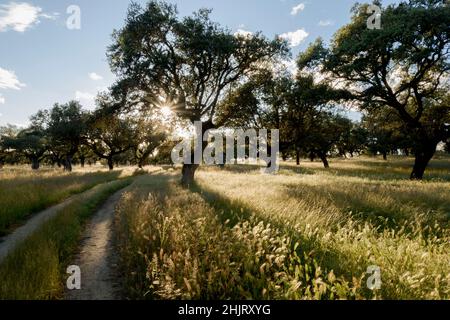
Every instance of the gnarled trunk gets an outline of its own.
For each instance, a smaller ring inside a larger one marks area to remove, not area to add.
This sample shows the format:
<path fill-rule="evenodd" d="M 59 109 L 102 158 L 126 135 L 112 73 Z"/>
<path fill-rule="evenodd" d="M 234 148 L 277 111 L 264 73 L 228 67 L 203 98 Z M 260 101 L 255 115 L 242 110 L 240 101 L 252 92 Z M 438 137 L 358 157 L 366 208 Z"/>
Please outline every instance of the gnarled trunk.
<path fill-rule="evenodd" d="M 190 187 L 193 183 L 196 170 L 198 169 L 200 165 L 199 164 L 195 164 L 194 153 L 192 156 L 191 163 L 193 164 L 185 164 L 183 165 L 182 174 L 182 180 L 181 182 L 182 186 L 186 187 Z M 203 137 L 205 133 L 209 130 L 216 128 L 212 122 L 213 121 L 202 122 L 202 128 L 201 137 L 196 138 L 200 138 L 202 147 L 201 152 L 202 150 L 202 154 L 208 145 L 208 141 L 203 141 Z"/>
<path fill-rule="evenodd" d="M 40 166 L 40 162 L 38 158 L 39 157 L 33 157 L 29 160 L 31 160 L 31 166 L 32 170 L 39 170 Z"/>
<path fill-rule="evenodd" d="M 66 156 L 64 164 L 64 171 L 71 172 L 72 172 L 72 156 L 68 155 L 69 156 Z"/>
<path fill-rule="evenodd" d="M 195 173 L 199 166 L 198 164 L 184 164 L 182 170 L 182 185 L 186 187 L 190 187 L 193 184 L 194 180 Z"/>
<path fill-rule="evenodd" d="M 425 171 L 429 163 L 433 157 L 436 151 L 437 147 L 437 143 L 431 143 L 424 146 L 423 150 L 420 150 L 416 151 L 415 158 L 415 162 L 412 173 L 411 174 L 411 180 L 422 180 L 424 176 Z"/>
<path fill-rule="evenodd" d="M 325 154 L 321 153 L 320 152 L 319 156 L 321 160 L 322 161 L 325 168 L 328 169 L 330 167 L 329 164 L 328 160 Z"/>
<path fill-rule="evenodd" d="M 138 160 L 138 165 L 139 169 L 143 169 L 144 166 L 146 161 L 144 157 L 139 159 Z"/>
<path fill-rule="evenodd" d="M 110 156 L 107 160 L 109 170 L 113 170 L 114 168 L 114 164 L 112 156 L 111 158 Z"/>

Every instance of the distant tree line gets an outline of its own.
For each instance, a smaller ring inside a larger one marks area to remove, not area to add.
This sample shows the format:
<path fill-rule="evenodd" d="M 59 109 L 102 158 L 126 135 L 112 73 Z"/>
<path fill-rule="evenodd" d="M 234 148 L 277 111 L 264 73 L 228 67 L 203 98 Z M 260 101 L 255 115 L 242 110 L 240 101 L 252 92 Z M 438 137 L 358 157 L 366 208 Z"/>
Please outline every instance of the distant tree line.
<path fill-rule="evenodd" d="M 17 164 L 30 163 L 32 169 L 38 170 L 42 162 L 59 167 L 71 173 L 74 162 L 84 167 L 86 163 L 91 164 L 103 159 L 111 171 L 116 164 L 135 164 L 141 168 L 149 163 L 149 159 L 160 145 L 164 143 L 167 137 L 167 128 L 152 117 L 129 117 L 111 114 L 106 114 L 100 109 L 95 112 L 85 112 L 77 101 L 71 101 L 66 104 L 56 104 L 49 110 L 43 110 L 32 116 L 30 120 L 31 124 L 28 128 L 22 129 L 11 125 L 0 128 L 0 163 Z"/>

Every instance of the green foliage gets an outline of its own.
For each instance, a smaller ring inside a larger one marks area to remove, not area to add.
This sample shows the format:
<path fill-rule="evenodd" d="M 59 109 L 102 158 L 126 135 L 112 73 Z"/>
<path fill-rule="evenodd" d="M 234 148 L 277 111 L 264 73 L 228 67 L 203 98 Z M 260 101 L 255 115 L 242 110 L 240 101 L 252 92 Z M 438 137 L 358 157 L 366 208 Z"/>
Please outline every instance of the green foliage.
<path fill-rule="evenodd" d="M 392 112 L 392 110 L 386 108 L 376 113 L 371 113 L 363 117 L 362 123 L 367 130 L 369 135 L 368 138 L 368 151 L 375 155 L 379 153 L 386 157 L 387 154 L 392 153 L 396 154 L 399 149 L 409 154 L 409 152 L 414 145 L 414 141 L 412 141 L 403 122 L 401 120 L 396 113 Z"/>
<path fill-rule="evenodd" d="M 32 169 L 39 169 L 39 162 L 44 158 L 45 154 L 48 149 L 48 140 L 46 136 L 44 131 L 31 127 L 31 128 L 20 131 L 17 135 L 13 136 L 3 136 L 2 145 L 5 150 L 10 150 L 19 153 L 30 160 L 32 163 Z"/>
<path fill-rule="evenodd" d="M 339 30 L 333 41 L 329 52 L 322 54 L 322 63 L 325 71 L 346 84 L 353 96 L 359 103 L 360 108 L 376 114 L 380 108 L 387 106 L 396 112 L 407 129 L 416 154 L 416 162 L 411 178 L 421 179 L 428 163 L 434 154 L 438 143 L 449 138 L 448 121 L 450 109 L 444 101 L 449 90 L 450 54 L 450 6 L 443 1 L 410 1 L 388 6 L 382 11 L 382 29 L 368 30 L 366 23 L 368 16 L 366 11 L 367 5 L 356 5 L 351 23 Z"/>
<path fill-rule="evenodd" d="M 86 139 L 86 143 L 90 146 L 91 150 L 100 158 L 108 161 L 109 169 L 113 170 L 113 158 L 132 149 L 137 139 L 137 131 L 134 130 L 132 123 L 130 119 L 125 119 L 113 114 L 99 116 L 93 115 L 89 125 Z"/>
<path fill-rule="evenodd" d="M 149 158 L 167 139 L 168 133 L 170 130 L 169 128 L 155 120 L 138 119 L 135 123 L 135 127 L 136 135 L 133 146 L 134 157 L 139 167 L 142 168 L 146 164 L 148 164 Z"/>
<path fill-rule="evenodd" d="M 209 16 L 210 10 L 201 10 L 191 16 L 179 19 L 175 6 L 163 2 L 151 1 L 143 7 L 137 4 L 130 5 L 125 26 L 113 34 L 114 42 L 108 50 L 109 60 L 113 71 L 122 78 L 115 88 L 115 94 L 131 96 L 137 90 L 144 90 L 145 94 L 144 100 L 150 108 L 159 105 L 161 96 L 173 105 L 173 109 L 180 117 L 193 121 L 213 121 L 217 106 L 230 86 L 244 80 L 252 72 L 287 52 L 287 44 L 280 40 L 268 41 L 259 33 L 250 37 L 236 36 L 226 29 L 211 21 Z"/>
<path fill-rule="evenodd" d="M 369 136 L 369 132 L 362 125 L 358 123 L 354 123 L 349 120 L 344 118 L 342 121 L 342 126 L 341 135 L 339 140 L 336 144 L 336 148 L 340 155 L 345 157 L 348 153 L 352 158 L 355 154 L 360 155 L 367 147 Z"/>
<path fill-rule="evenodd" d="M 78 151 L 83 141 L 87 126 L 87 113 L 83 111 L 81 105 L 75 101 L 71 101 L 65 104 L 55 104 L 52 109 L 48 110 L 40 111 L 35 115 L 31 117 L 32 127 L 39 128 L 45 133 L 48 141 L 49 154 L 59 162 L 64 161 L 65 170 L 72 171 L 72 160 L 74 156 Z"/>

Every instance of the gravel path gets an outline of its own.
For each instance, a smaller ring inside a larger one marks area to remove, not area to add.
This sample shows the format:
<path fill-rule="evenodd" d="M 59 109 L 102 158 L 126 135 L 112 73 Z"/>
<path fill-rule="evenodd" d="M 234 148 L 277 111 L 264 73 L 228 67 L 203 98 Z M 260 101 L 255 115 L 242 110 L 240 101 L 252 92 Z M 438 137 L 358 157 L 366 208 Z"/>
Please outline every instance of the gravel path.
<path fill-rule="evenodd" d="M 112 225 L 115 211 L 115 207 L 121 196 L 129 187 L 117 192 L 109 198 L 88 224 L 84 232 L 80 252 L 77 256 L 73 264 L 80 267 L 81 273 L 81 290 L 66 290 L 65 300 L 116 300 L 120 299 L 120 293 L 121 286 L 117 272 L 117 255 L 113 247 L 112 238 Z"/>

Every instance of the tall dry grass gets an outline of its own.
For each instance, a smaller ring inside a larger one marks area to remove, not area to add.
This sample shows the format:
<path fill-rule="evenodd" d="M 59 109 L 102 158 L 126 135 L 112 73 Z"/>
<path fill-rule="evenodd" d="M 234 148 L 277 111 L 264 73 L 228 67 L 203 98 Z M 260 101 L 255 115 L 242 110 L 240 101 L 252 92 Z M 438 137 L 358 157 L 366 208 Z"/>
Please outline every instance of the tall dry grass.
<path fill-rule="evenodd" d="M 334 169 L 327 171 L 315 164 L 306 164 L 300 169 L 290 164 L 283 167 L 280 174 L 272 176 L 261 175 L 258 170 L 247 167 L 230 167 L 225 170 L 203 169 L 197 175 L 198 186 L 193 190 L 183 190 L 176 183 L 178 178 L 168 175 L 154 176 L 124 197 L 119 208 L 116 224 L 121 261 L 130 298 L 186 299 L 450 299 L 450 202 L 449 164 L 443 160 L 431 171 L 434 176 L 427 182 L 414 182 L 404 179 L 407 168 L 404 161 L 380 162 L 366 159 L 334 162 Z M 381 289 L 372 291 L 366 286 L 368 266 L 380 267 L 382 284 Z"/>
<path fill-rule="evenodd" d="M 224 219 L 202 197 L 178 186 L 173 176 L 149 177 L 149 184 L 137 186 L 124 196 L 118 209 L 118 215 L 115 223 L 118 245 L 128 298 L 135 299 L 254 299 L 317 298 L 351 298 L 354 294 L 349 284 L 336 278 L 333 273 L 324 274 L 311 257 L 298 257 L 296 250 L 298 245 L 294 244 L 291 238 L 270 225 L 256 219 L 242 220 L 236 223 Z"/>
<path fill-rule="evenodd" d="M 83 192 L 99 184 L 107 182 L 132 175 L 134 172 L 128 169 L 110 172 L 106 171 L 79 170 L 72 173 L 64 173 L 59 170 L 51 169 L 45 169 L 38 171 L 33 171 L 27 168 L 17 167 L 10 167 L 0 170 L 0 236 L 6 234 L 32 214 L 58 203 L 66 199 L 72 195 Z"/>
<path fill-rule="evenodd" d="M 370 265 L 381 267 L 383 284 L 376 297 L 387 299 L 450 299 L 450 192 L 450 183 L 443 179 L 450 172 L 438 169 L 436 173 L 440 178 L 435 181 L 415 182 L 403 179 L 393 178 L 403 165 L 392 161 L 388 163 L 367 161 L 343 161 L 335 163 L 335 169 L 329 172 L 309 166 L 309 174 L 298 175 L 287 169 L 277 176 L 265 177 L 255 172 L 248 172 L 244 175 L 231 172 L 206 171 L 200 173 L 198 181 L 201 189 L 226 201 L 245 208 L 261 219 L 274 224 L 299 241 L 304 252 L 313 255 L 322 268 L 348 280 L 363 277 Z M 358 176 L 350 169 L 353 164 L 362 168 Z M 363 282 L 361 294 L 371 297 Z M 394 169 L 389 170 L 386 164 Z"/>

